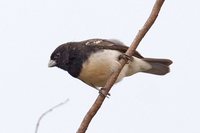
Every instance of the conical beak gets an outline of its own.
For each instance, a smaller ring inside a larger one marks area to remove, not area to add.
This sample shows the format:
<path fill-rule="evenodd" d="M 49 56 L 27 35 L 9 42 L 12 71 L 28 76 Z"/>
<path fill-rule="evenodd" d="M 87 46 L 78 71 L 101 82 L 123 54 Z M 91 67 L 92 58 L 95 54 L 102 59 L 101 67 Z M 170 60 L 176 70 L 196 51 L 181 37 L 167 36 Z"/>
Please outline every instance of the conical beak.
<path fill-rule="evenodd" d="M 52 60 L 50 60 L 48 64 L 48 67 L 52 67 L 56 66 L 56 61 Z"/>

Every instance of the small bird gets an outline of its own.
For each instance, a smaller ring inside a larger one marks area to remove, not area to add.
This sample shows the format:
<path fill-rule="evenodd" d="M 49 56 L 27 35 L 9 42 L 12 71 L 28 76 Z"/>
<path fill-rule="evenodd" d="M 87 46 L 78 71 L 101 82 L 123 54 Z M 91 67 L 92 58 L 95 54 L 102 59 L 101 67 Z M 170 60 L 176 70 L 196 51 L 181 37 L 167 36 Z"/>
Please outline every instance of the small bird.
<path fill-rule="evenodd" d="M 123 79 L 125 77 L 130 76 L 138 72 L 142 72 L 147 73 L 158 75 L 165 75 L 170 71 L 169 66 L 173 62 L 168 59 L 164 59 L 146 58 L 144 57 L 136 51 L 134 53 L 132 57 L 125 56 L 125 52 L 127 51 L 128 47 L 121 42 L 117 40 L 99 39 L 91 39 L 78 42 L 69 42 L 61 45 L 56 48 L 50 56 L 50 60 L 48 66 L 53 67 L 55 66 L 64 70 L 68 72 L 72 76 L 79 79 L 88 85 L 100 91 L 99 87 L 104 87 L 110 75 L 117 70 L 120 65 L 119 61 L 122 57 L 128 59 L 128 63 L 124 66 L 117 79 L 116 83 Z"/>

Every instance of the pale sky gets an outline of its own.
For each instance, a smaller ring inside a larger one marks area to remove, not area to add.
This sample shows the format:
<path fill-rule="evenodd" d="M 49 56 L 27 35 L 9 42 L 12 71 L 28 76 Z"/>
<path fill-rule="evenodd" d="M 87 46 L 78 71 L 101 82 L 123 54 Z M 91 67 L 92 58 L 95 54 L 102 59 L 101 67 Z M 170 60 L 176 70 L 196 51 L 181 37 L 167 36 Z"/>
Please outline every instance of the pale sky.
<path fill-rule="evenodd" d="M 80 81 L 71 77 L 68 73 L 57 68 L 47 68 L 50 55 L 57 46 L 68 41 L 78 41 L 93 38 L 115 38 L 120 40 L 129 46 L 137 32 L 142 26 L 149 15 L 155 0 L 92 0 L 4 0 L 0 0 L 0 55 L 1 59 L 0 80 L 0 133 L 33 133 L 38 117 L 49 108 L 69 98 L 70 100 L 67 104 L 55 110 L 49 114 L 42 120 L 38 133 L 75 133 L 84 116 L 98 95 L 98 92 Z M 168 58 L 173 60 L 170 73 L 165 76 L 157 76 L 141 73 L 125 79 L 113 87 L 111 91 L 111 97 L 106 100 L 89 127 L 87 133 L 200 133 L 200 78 L 199 80 L 200 69 L 199 53 L 200 45 L 199 36 L 200 26 L 200 0 L 194 0 L 189 1 L 183 0 L 166 0 L 159 16 L 154 25 L 142 41 L 138 49 L 141 54 L 146 57 Z"/>

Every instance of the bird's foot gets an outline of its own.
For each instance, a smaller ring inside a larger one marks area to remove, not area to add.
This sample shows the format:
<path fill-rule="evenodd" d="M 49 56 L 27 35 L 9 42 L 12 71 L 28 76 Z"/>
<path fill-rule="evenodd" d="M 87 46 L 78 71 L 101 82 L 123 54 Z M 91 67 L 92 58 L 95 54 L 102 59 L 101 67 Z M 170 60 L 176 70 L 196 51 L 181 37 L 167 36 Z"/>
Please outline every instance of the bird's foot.
<path fill-rule="evenodd" d="M 127 61 L 127 65 L 131 60 L 131 62 L 135 59 L 133 57 L 128 55 L 124 53 L 119 56 L 119 60 L 122 59 L 126 60 Z"/>
<path fill-rule="evenodd" d="M 105 93 L 105 88 L 103 87 L 99 90 L 99 94 L 102 96 L 109 98 L 110 95 L 111 97 L 110 93 L 106 94 L 105 95 L 106 91 Z"/>

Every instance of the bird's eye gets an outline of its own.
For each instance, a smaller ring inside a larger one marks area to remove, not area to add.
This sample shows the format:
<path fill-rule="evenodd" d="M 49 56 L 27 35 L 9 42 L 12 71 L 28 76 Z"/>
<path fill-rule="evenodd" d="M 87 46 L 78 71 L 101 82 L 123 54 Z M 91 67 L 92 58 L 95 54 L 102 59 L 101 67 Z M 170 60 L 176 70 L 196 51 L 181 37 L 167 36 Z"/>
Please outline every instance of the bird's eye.
<path fill-rule="evenodd" d="M 53 57 L 56 59 L 58 59 L 59 58 L 61 54 L 59 53 L 58 53 Z"/>

